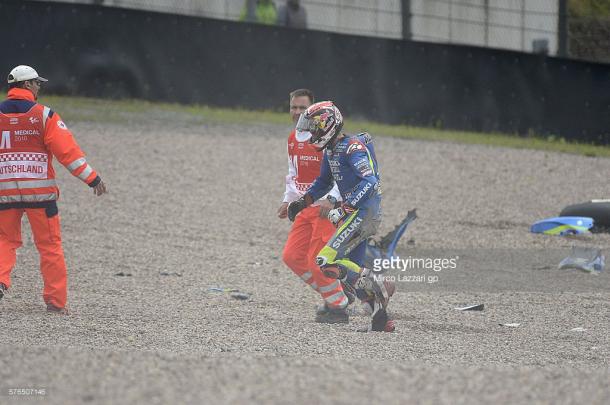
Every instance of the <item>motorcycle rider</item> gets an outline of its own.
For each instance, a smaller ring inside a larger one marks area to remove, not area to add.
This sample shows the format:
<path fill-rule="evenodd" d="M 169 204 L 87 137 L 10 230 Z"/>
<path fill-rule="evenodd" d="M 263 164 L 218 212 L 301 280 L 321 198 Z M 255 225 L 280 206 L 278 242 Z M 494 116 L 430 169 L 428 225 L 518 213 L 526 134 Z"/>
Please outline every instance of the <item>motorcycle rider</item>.
<path fill-rule="evenodd" d="M 379 171 L 371 136 L 367 133 L 350 136 L 342 133 L 343 119 L 341 112 L 332 101 L 324 101 L 311 105 L 301 116 L 296 127 L 297 132 L 311 132 L 311 137 L 309 142 L 320 150 L 324 150 L 324 159 L 319 177 L 302 197 L 288 205 L 288 218 L 293 221 L 298 213 L 326 194 L 337 183 L 343 202 L 335 202 L 335 208 L 329 212 L 328 217 L 338 228 L 327 243 L 317 255 L 316 262 L 326 276 L 343 281 L 345 285 L 352 286 L 359 298 L 370 305 L 372 310 L 372 322 L 369 329 L 375 331 L 393 330 L 393 322 L 388 320 L 387 309 L 389 298 L 388 289 L 392 289 L 382 276 L 377 276 L 369 269 L 363 267 L 367 239 L 376 233 L 381 221 L 381 196 Z"/>

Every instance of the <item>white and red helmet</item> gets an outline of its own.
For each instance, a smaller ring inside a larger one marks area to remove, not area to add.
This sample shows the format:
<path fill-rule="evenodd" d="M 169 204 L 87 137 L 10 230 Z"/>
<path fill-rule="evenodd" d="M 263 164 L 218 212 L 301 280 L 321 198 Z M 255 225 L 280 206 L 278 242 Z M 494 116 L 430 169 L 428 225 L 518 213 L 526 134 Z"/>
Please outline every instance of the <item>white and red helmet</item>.
<path fill-rule="evenodd" d="M 343 126 L 343 118 L 341 113 L 338 108 L 334 105 L 332 101 L 323 101 L 311 105 L 300 117 L 295 128 L 297 132 L 310 132 L 311 136 L 309 143 L 321 150 L 325 148 L 335 137 L 339 135 Z"/>

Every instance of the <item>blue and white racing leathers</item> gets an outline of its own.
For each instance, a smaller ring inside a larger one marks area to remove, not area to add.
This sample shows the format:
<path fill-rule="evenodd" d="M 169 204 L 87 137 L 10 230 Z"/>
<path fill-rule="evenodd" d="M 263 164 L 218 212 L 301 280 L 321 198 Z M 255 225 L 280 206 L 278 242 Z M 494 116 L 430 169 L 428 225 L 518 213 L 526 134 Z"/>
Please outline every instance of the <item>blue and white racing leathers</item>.
<path fill-rule="evenodd" d="M 321 268 L 335 266 L 347 272 L 348 281 L 353 283 L 362 269 L 366 248 L 367 238 L 375 234 L 381 222 L 381 195 L 379 171 L 371 136 L 366 132 L 355 136 L 346 136 L 338 140 L 334 147 L 326 149 L 319 177 L 315 181 L 307 192 L 314 201 L 326 194 L 333 186 L 333 180 L 337 185 L 344 202 L 356 210 L 347 217 L 317 256 L 317 263 Z"/>

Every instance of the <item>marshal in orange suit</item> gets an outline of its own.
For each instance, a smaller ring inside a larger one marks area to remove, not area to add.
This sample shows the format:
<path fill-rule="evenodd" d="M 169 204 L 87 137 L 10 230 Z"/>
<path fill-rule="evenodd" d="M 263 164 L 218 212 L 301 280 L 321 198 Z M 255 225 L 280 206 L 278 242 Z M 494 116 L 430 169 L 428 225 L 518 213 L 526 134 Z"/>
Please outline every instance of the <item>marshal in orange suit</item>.
<path fill-rule="evenodd" d="M 52 162 L 54 157 L 75 176 L 92 188 L 96 196 L 106 193 L 106 186 L 97 173 L 88 163 L 83 153 L 59 115 L 49 108 L 36 102 L 42 83 L 46 81 L 32 67 L 21 65 L 14 68 L 8 76 L 8 98 L 0 104 L 0 299 L 11 286 L 10 276 L 16 260 L 16 250 L 22 245 L 21 234 L 21 221 L 23 214 L 27 216 L 40 257 L 40 268 L 44 283 L 43 298 L 49 312 L 66 313 L 67 291 L 67 273 L 62 246 L 57 202 L 59 194 Z"/>
<path fill-rule="evenodd" d="M 350 320 L 347 310 L 348 300 L 340 281 L 325 276 L 315 262 L 316 255 L 324 246 L 335 231 L 335 227 L 327 218 L 328 211 L 334 207 L 333 199 L 341 199 L 337 188 L 329 192 L 330 200 L 326 196 L 302 211 L 293 223 L 283 250 L 283 261 L 294 273 L 321 295 L 324 303 L 316 312 L 316 321 L 322 323 L 345 323 Z M 289 173 L 286 177 L 286 189 L 283 201 L 278 211 L 279 218 L 287 218 L 287 207 L 289 203 L 298 199 L 307 191 L 320 172 L 323 154 L 309 144 L 309 133 L 297 133 L 293 130 L 289 135 L 287 148 Z M 290 94 L 290 113 L 295 125 L 300 116 L 314 101 L 313 93 L 306 89 L 297 89 Z"/>

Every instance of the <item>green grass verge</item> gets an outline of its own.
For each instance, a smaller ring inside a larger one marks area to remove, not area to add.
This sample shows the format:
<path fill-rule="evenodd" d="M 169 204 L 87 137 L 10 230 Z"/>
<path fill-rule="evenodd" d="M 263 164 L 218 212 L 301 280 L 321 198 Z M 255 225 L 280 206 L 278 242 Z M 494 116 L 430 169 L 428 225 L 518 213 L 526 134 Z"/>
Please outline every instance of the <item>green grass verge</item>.
<path fill-rule="evenodd" d="M 59 112 L 67 122 L 81 122 L 86 121 L 123 123 L 151 117 L 151 111 L 167 117 L 167 113 L 177 114 L 175 119 L 191 120 L 195 122 L 242 123 L 258 122 L 285 125 L 289 124 L 288 114 L 284 112 L 258 111 L 220 108 L 197 105 L 184 105 L 133 100 L 122 100 L 116 101 L 76 97 L 44 96 L 40 101 L 51 106 Z M 551 137 L 522 137 L 497 133 L 481 133 L 417 127 L 402 125 L 390 125 L 362 120 L 348 120 L 345 128 L 346 132 L 366 131 L 378 135 L 433 141 L 445 141 L 468 144 L 476 144 L 523 149 L 531 149 L 576 154 L 588 156 L 610 157 L 610 147 L 598 146 L 583 143 L 569 142 Z"/>

